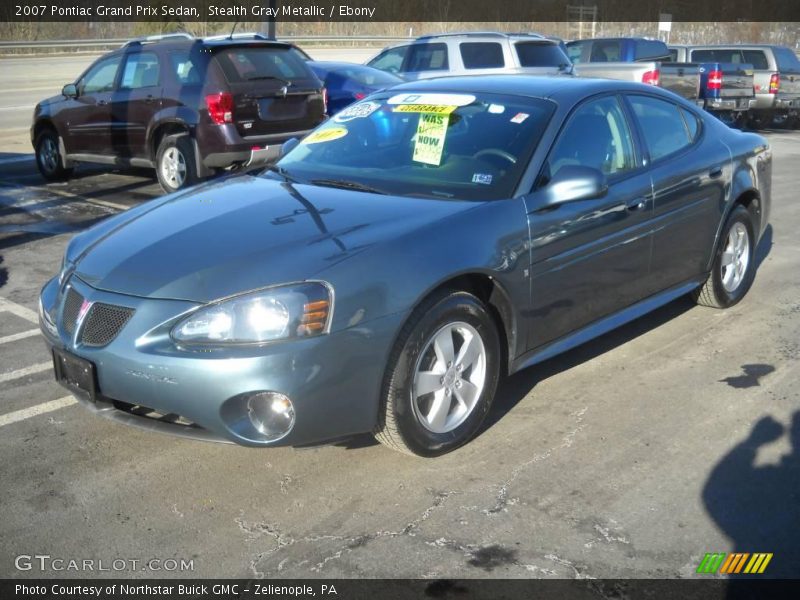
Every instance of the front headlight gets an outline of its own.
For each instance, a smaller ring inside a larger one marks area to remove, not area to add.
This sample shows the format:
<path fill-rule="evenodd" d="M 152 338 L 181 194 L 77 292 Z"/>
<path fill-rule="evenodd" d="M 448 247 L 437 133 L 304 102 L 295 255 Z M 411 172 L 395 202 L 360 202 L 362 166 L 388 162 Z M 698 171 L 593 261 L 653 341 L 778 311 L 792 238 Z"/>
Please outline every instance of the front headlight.
<path fill-rule="evenodd" d="M 219 301 L 197 310 L 176 325 L 172 331 L 172 338 L 180 343 L 213 345 L 224 344 L 250 344 L 320 335 L 328 332 L 333 309 L 333 296 L 330 286 L 321 282 L 307 282 L 270 288 L 244 294 Z"/>

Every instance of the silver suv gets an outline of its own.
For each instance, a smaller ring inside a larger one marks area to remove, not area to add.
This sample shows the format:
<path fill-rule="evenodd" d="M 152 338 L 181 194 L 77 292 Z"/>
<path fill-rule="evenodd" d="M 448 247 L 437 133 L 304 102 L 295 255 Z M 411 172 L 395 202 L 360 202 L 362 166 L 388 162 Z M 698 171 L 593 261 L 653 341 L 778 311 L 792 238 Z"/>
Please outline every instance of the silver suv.
<path fill-rule="evenodd" d="M 409 43 L 385 49 L 367 63 L 368 66 L 399 75 L 409 80 L 423 79 L 449 75 L 494 74 L 499 73 L 516 73 L 538 75 L 572 74 L 572 64 L 565 51 L 561 40 L 530 33 L 466 32 L 424 36 Z"/>

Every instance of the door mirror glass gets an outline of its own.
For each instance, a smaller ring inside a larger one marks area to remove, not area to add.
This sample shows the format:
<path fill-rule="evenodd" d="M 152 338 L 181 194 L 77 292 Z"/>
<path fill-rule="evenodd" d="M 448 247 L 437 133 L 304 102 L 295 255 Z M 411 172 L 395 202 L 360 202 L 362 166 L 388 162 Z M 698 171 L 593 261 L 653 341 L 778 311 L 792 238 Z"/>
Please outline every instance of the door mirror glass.
<path fill-rule="evenodd" d="M 561 167 L 548 184 L 534 194 L 528 204 L 529 212 L 550 208 L 564 203 L 599 198 L 607 194 L 608 186 L 606 176 L 596 168 L 574 165 Z"/>
<path fill-rule="evenodd" d="M 62 95 L 68 98 L 76 98 L 78 95 L 77 88 L 75 84 L 66 84 L 62 89 Z"/>

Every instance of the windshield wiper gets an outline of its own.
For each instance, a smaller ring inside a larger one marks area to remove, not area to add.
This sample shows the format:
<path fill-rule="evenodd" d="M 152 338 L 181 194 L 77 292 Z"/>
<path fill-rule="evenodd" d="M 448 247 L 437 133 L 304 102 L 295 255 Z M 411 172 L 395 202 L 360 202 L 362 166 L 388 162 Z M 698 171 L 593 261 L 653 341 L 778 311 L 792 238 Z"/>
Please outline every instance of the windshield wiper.
<path fill-rule="evenodd" d="M 272 80 L 279 81 L 289 88 L 293 83 L 280 77 L 268 75 L 255 75 L 245 78 L 249 81 L 264 80 Z"/>
<path fill-rule="evenodd" d="M 364 192 L 384 195 L 388 195 L 388 192 L 354 181 L 331 179 L 314 179 L 309 182 L 313 185 L 345 189 Z"/>
<path fill-rule="evenodd" d="M 265 168 L 269 171 L 276 173 L 285 179 L 286 182 L 291 183 L 301 183 L 297 179 L 290 175 L 286 169 L 275 164 L 270 164 Z"/>

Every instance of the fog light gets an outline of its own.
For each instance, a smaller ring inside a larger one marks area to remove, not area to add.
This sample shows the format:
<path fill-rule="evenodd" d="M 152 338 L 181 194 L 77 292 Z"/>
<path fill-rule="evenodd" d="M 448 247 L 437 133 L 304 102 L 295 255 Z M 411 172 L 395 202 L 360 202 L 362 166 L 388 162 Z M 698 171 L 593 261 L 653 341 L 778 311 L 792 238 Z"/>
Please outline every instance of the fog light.
<path fill-rule="evenodd" d="M 274 392 L 259 392 L 249 397 L 247 401 L 248 416 L 253 427 L 269 441 L 275 441 L 285 436 L 293 427 L 295 416 L 293 406 L 289 398 L 282 394 Z"/>

